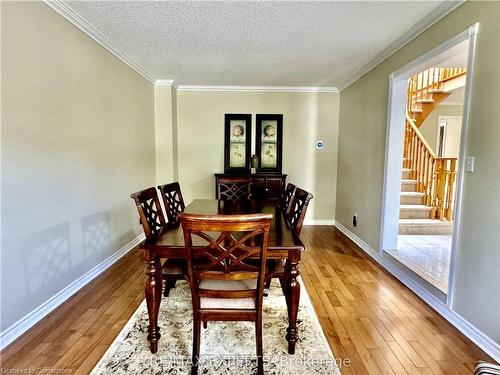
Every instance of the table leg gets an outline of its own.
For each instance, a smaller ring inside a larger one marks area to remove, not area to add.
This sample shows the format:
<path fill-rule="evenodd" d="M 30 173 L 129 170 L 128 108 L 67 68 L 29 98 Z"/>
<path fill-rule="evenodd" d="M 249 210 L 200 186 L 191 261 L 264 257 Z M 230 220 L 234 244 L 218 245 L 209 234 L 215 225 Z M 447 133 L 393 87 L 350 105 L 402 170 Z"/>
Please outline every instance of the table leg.
<path fill-rule="evenodd" d="M 287 331 L 286 338 L 288 342 L 288 354 L 295 354 L 295 345 L 298 340 L 297 327 L 297 317 L 300 295 L 300 285 L 296 278 L 301 274 L 298 268 L 298 260 L 292 260 L 288 259 L 285 270 L 286 290 L 286 296 L 289 324 Z"/>
<path fill-rule="evenodd" d="M 147 338 L 150 343 L 150 349 L 153 354 L 157 352 L 158 341 L 161 337 L 158 325 L 158 317 L 162 294 L 162 279 L 161 266 L 159 258 L 149 250 L 145 250 L 146 273 L 147 277 L 145 288 L 145 294 L 149 319 L 148 334 Z"/>

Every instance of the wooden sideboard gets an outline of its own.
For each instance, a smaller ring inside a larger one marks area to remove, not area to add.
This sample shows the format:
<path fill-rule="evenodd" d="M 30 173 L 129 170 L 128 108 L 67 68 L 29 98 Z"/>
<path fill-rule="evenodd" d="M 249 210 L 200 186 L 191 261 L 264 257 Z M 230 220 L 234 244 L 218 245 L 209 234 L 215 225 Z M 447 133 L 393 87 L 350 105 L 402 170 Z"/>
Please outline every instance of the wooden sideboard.
<path fill-rule="evenodd" d="M 257 173 L 255 174 L 215 174 L 215 194 L 217 199 L 218 186 L 221 179 L 227 180 L 233 178 L 239 178 L 243 177 L 250 178 L 252 198 L 259 199 L 279 199 L 286 184 L 286 174 Z"/>

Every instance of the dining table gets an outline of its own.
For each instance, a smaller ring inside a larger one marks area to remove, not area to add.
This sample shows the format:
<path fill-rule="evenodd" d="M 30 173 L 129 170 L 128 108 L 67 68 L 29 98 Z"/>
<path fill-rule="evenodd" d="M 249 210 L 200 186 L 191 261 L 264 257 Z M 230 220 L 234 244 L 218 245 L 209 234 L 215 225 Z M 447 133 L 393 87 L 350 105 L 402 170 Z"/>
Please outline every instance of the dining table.
<path fill-rule="evenodd" d="M 271 213 L 273 217 L 270 228 L 267 255 L 267 259 L 285 260 L 284 273 L 282 289 L 285 295 L 288 317 L 288 325 L 285 337 L 288 343 L 288 354 L 294 354 L 296 344 L 298 340 L 297 325 L 297 317 L 300 295 L 299 272 L 299 263 L 304 246 L 300 238 L 290 227 L 283 214 L 280 206 L 276 200 L 246 200 L 236 201 L 209 199 L 195 199 L 183 211 L 190 214 L 217 215 L 246 214 L 259 213 Z M 147 240 L 139 246 L 144 253 L 146 279 L 145 294 L 149 321 L 147 338 L 150 344 L 151 353 L 156 353 L 161 335 L 158 325 L 159 310 L 162 297 L 162 278 L 161 259 L 185 259 L 184 237 L 181 225 L 178 223 L 166 225 L 154 240 Z M 200 243 L 193 242 L 193 245 L 205 246 L 204 240 L 199 239 Z"/>

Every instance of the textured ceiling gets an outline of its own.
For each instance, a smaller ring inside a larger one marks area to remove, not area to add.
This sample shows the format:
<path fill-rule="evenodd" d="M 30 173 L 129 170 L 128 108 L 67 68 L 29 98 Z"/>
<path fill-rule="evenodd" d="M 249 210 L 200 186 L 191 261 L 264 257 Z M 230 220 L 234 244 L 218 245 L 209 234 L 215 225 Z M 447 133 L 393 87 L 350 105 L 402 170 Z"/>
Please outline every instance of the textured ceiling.
<path fill-rule="evenodd" d="M 441 3 L 436 1 L 372 2 L 368 1 L 350 2 L 153 2 L 114 1 L 65 1 L 64 3 L 123 51 L 155 79 L 173 79 L 179 84 L 208 85 L 266 85 L 289 86 L 341 86 L 385 49 L 433 12 Z"/>

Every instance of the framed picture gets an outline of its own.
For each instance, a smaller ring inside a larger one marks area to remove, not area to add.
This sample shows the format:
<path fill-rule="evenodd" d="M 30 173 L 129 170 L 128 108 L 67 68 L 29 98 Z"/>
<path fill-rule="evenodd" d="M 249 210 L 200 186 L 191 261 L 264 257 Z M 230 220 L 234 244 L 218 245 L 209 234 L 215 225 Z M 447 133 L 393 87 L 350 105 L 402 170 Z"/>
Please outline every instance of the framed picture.
<path fill-rule="evenodd" d="M 279 114 L 256 114 L 256 152 L 259 160 L 258 173 L 281 173 L 282 167 L 282 157 L 283 115 Z"/>
<path fill-rule="evenodd" d="M 225 173 L 247 173 L 250 167 L 251 149 L 251 132 L 252 128 L 251 123 L 251 114 L 225 114 L 225 145 L 224 168 Z"/>

